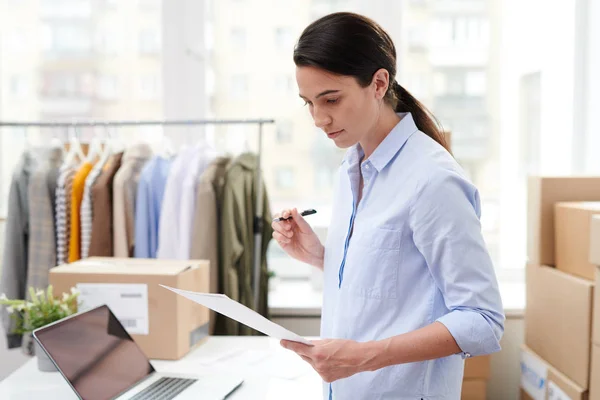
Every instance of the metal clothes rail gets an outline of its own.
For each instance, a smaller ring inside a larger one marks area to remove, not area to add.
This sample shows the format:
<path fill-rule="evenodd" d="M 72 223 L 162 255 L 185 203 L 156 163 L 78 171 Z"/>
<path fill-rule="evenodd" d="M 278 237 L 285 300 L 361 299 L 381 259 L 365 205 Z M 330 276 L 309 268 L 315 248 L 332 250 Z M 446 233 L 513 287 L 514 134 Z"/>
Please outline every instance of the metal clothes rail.
<path fill-rule="evenodd" d="M 258 125 L 258 145 L 257 158 L 258 166 L 256 174 L 257 186 L 257 196 L 253 227 L 255 239 L 253 267 L 253 281 L 254 309 L 258 311 L 260 298 L 260 282 L 262 243 L 263 219 L 262 211 L 264 198 L 263 200 L 261 165 L 261 158 L 263 138 L 263 131 L 264 125 L 276 123 L 274 119 L 209 119 L 203 120 L 191 119 L 189 120 L 162 120 L 104 121 L 100 120 L 80 121 L 73 121 L 69 122 L 63 121 L 56 122 L 48 121 L 0 121 L 0 127 L 22 127 L 71 128 L 75 129 L 79 127 L 116 127 L 139 126 L 187 126 L 210 125 Z"/>

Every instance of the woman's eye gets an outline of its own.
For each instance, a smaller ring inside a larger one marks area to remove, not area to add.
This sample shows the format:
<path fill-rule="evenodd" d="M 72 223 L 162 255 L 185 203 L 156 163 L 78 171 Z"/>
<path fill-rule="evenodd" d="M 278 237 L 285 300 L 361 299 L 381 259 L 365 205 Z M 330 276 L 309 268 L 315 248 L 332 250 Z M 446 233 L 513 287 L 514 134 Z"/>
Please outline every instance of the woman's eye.
<path fill-rule="evenodd" d="M 311 105 L 312 105 L 312 103 L 307 101 L 305 101 L 304 106 Z"/>
<path fill-rule="evenodd" d="M 329 104 L 333 104 L 337 103 L 338 99 L 328 99 L 327 102 Z"/>

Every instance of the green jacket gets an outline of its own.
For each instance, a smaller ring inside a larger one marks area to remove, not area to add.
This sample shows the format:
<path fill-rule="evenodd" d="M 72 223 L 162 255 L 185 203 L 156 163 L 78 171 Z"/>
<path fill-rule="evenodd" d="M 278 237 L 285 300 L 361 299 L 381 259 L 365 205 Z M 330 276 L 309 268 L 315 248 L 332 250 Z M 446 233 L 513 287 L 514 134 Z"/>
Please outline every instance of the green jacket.
<path fill-rule="evenodd" d="M 258 166 L 257 157 L 250 153 L 244 153 L 233 160 L 225 176 L 225 183 L 222 201 L 219 279 L 220 292 L 254 310 L 253 279 L 254 247 L 255 241 L 253 228 L 257 197 L 257 183 L 256 173 Z M 259 309 L 255 311 L 268 318 L 268 275 L 266 257 L 267 248 L 272 237 L 271 214 L 266 188 L 263 182 L 260 189 L 263 193 L 262 222 L 263 220 L 262 239 Z M 218 313 L 215 330 L 215 334 L 238 335 L 251 335 L 257 333 L 250 328 Z"/>

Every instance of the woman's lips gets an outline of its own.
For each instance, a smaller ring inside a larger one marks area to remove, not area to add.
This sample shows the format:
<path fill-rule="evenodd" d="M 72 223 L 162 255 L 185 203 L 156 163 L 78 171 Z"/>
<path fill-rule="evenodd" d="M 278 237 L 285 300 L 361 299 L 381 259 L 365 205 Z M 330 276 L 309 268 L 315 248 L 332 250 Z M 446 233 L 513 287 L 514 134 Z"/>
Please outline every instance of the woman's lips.
<path fill-rule="evenodd" d="M 327 136 L 331 139 L 333 139 L 339 136 L 343 131 L 343 129 L 341 130 L 328 133 L 327 132 Z"/>

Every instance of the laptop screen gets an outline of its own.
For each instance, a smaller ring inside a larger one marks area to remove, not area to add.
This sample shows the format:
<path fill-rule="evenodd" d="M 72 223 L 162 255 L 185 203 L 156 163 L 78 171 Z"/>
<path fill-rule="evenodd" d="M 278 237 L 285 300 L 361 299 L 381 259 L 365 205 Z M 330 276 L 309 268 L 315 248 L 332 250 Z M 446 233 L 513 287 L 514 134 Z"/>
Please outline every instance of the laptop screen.
<path fill-rule="evenodd" d="M 35 335 L 81 398 L 86 399 L 103 400 L 112 398 L 127 390 L 154 371 L 148 359 L 107 306 L 102 306 L 37 331 Z"/>

